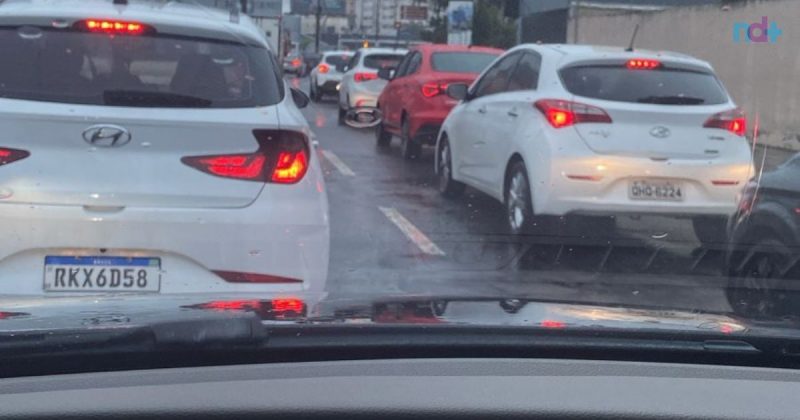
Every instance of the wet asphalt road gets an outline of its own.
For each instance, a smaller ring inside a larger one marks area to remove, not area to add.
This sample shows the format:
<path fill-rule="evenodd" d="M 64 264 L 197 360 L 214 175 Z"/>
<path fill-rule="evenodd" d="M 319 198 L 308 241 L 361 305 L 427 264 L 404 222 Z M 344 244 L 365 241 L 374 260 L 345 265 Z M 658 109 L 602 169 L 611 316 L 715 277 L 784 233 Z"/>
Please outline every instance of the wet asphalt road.
<path fill-rule="evenodd" d="M 559 301 L 628 305 L 722 312 L 730 311 L 724 292 L 725 280 L 721 275 L 722 249 L 703 249 L 694 237 L 690 221 L 656 217 L 619 218 L 614 235 L 595 238 L 577 233 L 573 236 L 533 236 L 520 241 L 504 235 L 503 206 L 490 198 L 470 188 L 460 199 L 448 200 L 438 195 L 433 167 L 433 150 L 426 147 L 421 158 L 406 162 L 400 155 L 399 140 L 395 138 L 388 149 L 376 148 L 374 130 L 338 126 L 335 97 L 327 97 L 303 110 L 317 137 L 319 152 L 327 182 L 332 230 L 331 263 L 327 288 L 330 302 L 392 296 L 483 297 L 520 297 Z M 308 79 L 291 79 L 290 83 L 308 92 Z M 772 165 L 785 158 L 770 155 L 767 164 Z"/>

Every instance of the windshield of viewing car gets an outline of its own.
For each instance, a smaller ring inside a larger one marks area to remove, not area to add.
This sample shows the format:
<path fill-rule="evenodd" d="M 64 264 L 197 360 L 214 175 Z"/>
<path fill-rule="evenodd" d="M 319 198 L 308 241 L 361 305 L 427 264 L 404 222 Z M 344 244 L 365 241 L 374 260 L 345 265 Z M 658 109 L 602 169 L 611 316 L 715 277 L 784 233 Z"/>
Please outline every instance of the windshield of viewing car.
<path fill-rule="evenodd" d="M 787 338 L 800 332 L 800 73 L 800 4 L 795 0 L 381 1 L 326 1 L 116 0 L 0 1 L 0 366 L 3 361 L 3 334 L 87 331 L 91 328 L 243 316 L 281 327 L 333 326 L 407 324 L 433 336 L 450 327 L 480 326 L 486 330 L 584 332 L 587 339 L 625 330 L 671 343 L 675 333 L 705 334 L 713 341 L 763 336 Z M 187 325 L 186 337 L 205 337 L 205 328 Z"/>
<path fill-rule="evenodd" d="M 431 57 L 431 62 L 432 66 L 435 71 L 444 72 L 469 73 L 479 73 L 489 65 L 498 55 L 483 53 L 444 52 L 433 53 Z"/>
<path fill-rule="evenodd" d="M 0 63 L 0 97 L 79 104 L 142 107 L 227 108 L 264 106 L 277 103 L 280 99 L 278 81 L 266 52 L 255 47 L 212 40 L 205 40 L 157 35 L 125 36 L 111 37 L 105 34 L 87 33 L 24 26 L 16 28 L 0 28 L 0 48 L 5 57 Z"/>

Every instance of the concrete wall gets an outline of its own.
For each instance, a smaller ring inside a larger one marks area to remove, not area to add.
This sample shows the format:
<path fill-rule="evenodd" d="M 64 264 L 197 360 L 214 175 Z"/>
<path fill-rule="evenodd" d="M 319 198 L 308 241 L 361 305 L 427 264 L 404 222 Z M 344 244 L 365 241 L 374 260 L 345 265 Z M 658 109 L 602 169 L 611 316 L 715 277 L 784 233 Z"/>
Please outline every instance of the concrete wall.
<path fill-rule="evenodd" d="M 726 9 L 715 6 L 682 7 L 653 12 L 613 11 L 582 7 L 573 11 L 568 27 L 568 40 L 580 43 L 627 46 L 636 23 L 641 23 L 635 46 L 642 48 L 682 52 L 710 62 L 737 103 L 747 112 L 751 129 L 757 117 L 760 122 L 759 141 L 770 145 L 800 150 L 800 27 L 800 0 L 752 0 Z M 774 44 L 760 43 L 734 43 L 733 38 L 733 22 L 758 22 L 763 15 L 777 22 L 783 33 Z"/>

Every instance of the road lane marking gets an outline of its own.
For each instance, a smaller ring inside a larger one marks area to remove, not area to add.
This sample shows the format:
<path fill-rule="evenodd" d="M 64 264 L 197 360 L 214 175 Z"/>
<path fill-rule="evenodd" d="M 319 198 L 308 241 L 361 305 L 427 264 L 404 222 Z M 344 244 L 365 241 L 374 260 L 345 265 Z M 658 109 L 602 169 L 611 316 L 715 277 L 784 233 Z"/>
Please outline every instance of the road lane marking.
<path fill-rule="evenodd" d="M 355 176 L 355 173 L 337 156 L 333 152 L 329 150 L 322 150 L 321 152 L 325 158 L 329 162 L 344 176 Z"/>
<path fill-rule="evenodd" d="M 418 247 L 424 254 L 439 256 L 445 256 L 446 254 L 420 230 L 404 217 L 400 212 L 393 208 L 379 207 L 381 211 L 392 223 L 400 229 L 402 233 Z"/>

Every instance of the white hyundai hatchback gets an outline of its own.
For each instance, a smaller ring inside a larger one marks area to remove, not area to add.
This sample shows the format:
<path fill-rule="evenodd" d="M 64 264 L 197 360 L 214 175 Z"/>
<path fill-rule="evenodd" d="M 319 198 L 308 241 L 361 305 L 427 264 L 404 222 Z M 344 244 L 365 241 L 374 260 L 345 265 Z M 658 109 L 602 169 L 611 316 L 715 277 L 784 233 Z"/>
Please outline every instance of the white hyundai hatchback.
<path fill-rule="evenodd" d="M 704 242 L 720 240 L 728 216 L 735 211 L 737 196 L 753 173 L 752 152 L 745 137 L 747 122 L 707 62 L 671 52 L 626 51 L 621 48 L 568 45 L 524 45 L 514 48 L 495 61 L 471 86 L 451 85 L 447 93 L 462 101 L 446 119 L 437 142 L 436 169 L 442 194 L 453 197 L 463 191 L 465 183 L 504 202 L 510 232 L 517 234 L 530 230 L 535 216 L 651 214 L 692 218 L 697 237 Z"/>
<path fill-rule="evenodd" d="M 349 112 L 359 109 L 376 107 L 378 98 L 388 81 L 378 77 L 378 72 L 383 69 L 396 69 L 400 62 L 406 54 L 408 50 L 400 49 L 378 48 L 362 48 L 356 52 L 347 65 L 343 67 L 344 73 L 341 79 L 339 90 L 339 122 L 344 123 Z"/>
<path fill-rule="evenodd" d="M 285 85 L 263 33 L 244 16 L 172 2 L 114 2 L 107 0 L 32 1 L 0 2 L 0 142 L 0 295 L 36 295 L 59 296 L 70 293 L 261 293 L 322 295 L 327 274 L 329 249 L 328 205 L 322 173 L 311 140 L 311 132 L 297 106 L 305 106 L 309 98 Z"/>

